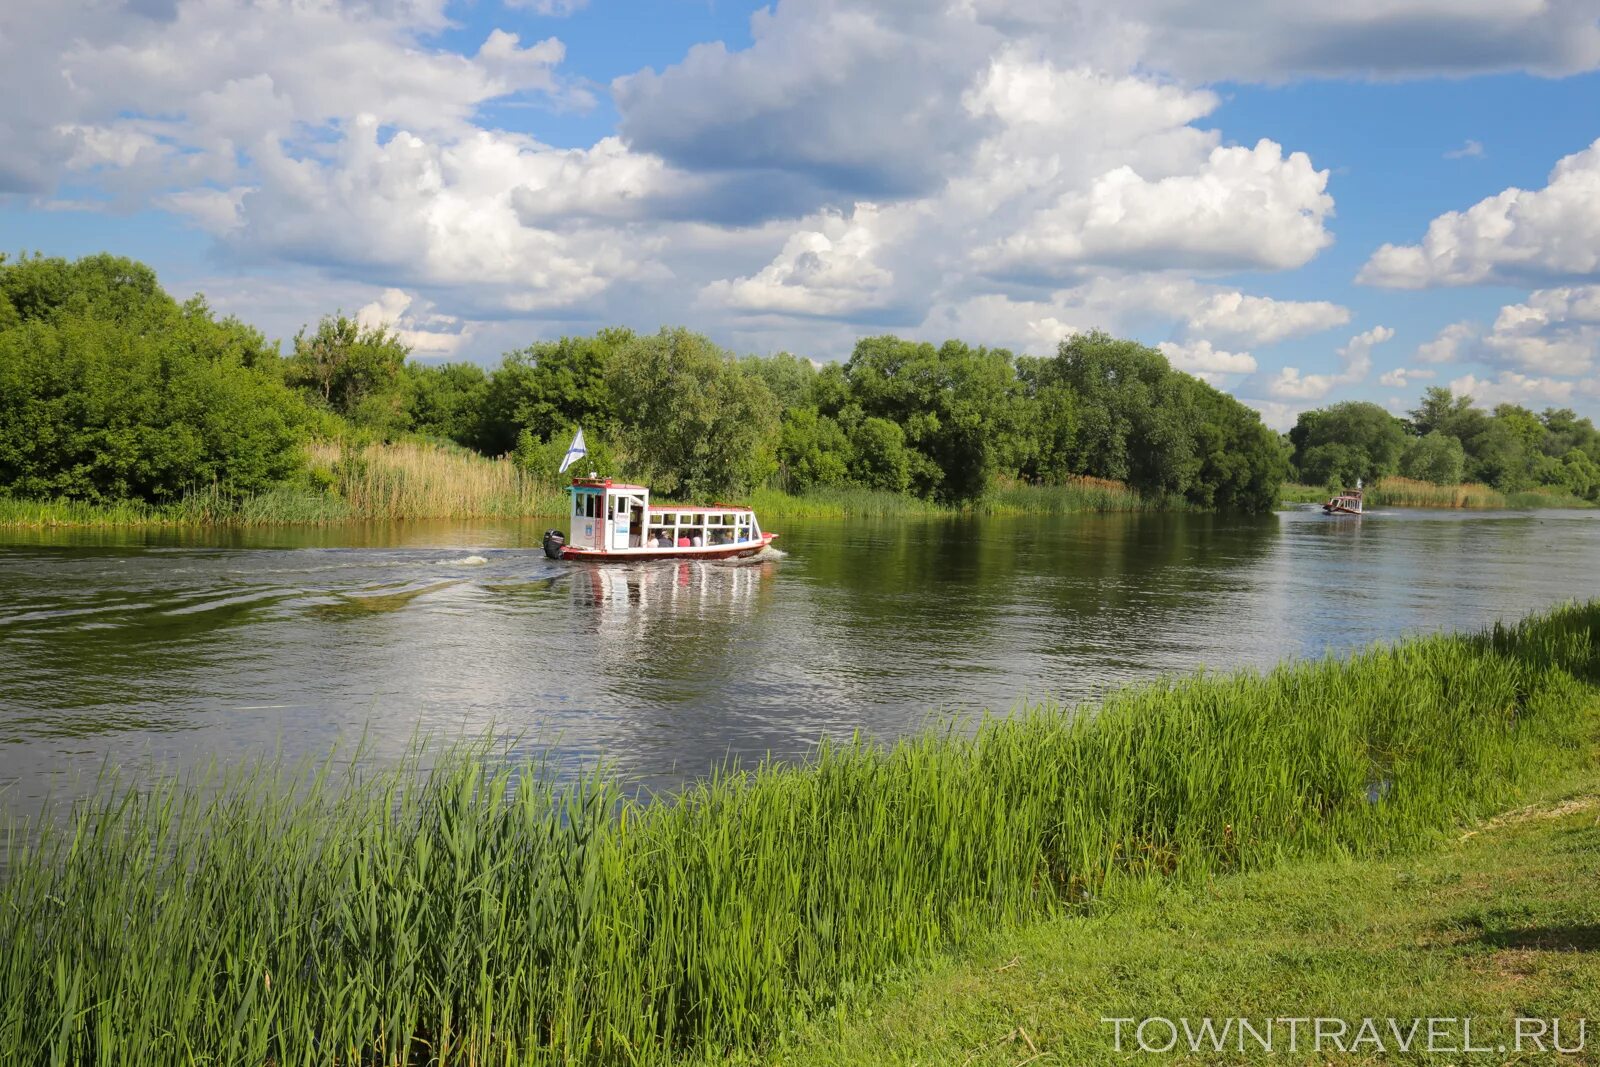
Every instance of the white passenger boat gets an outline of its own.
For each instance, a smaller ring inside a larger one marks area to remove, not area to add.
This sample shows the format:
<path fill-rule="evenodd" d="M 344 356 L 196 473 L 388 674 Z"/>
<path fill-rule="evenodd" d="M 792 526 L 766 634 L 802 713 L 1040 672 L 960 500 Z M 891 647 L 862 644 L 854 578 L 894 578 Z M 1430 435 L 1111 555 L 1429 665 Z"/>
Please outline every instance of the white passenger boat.
<path fill-rule="evenodd" d="M 1363 515 L 1363 494 L 1362 481 L 1358 478 L 1355 489 L 1345 489 L 1338 493 L 1322 506 L 1325 514 Z"/>
<path fill-rule="evenodd" d="M 752 508 L 722 504 L 702 505 L 651 505 L 647 487 L 592 477 L 571 482 L 570 535 L 554 529 L 545 532 L 543 543 L 546 554 L 553 559 L 613 562 L 665 559 L 728 559 L 755 556 L 779 535 L 762 531 Z"/>

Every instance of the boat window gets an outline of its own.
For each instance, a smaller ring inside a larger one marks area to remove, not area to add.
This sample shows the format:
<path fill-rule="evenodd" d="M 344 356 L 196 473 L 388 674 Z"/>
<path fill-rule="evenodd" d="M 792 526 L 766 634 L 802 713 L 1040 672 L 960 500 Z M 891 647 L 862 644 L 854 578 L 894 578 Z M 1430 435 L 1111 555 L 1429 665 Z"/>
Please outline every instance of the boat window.
<path fill-rule="evenodd" d="M 583 504 L 584 494 L 573 493 L 573 513 L 574 517 L 583 517 Z"/>

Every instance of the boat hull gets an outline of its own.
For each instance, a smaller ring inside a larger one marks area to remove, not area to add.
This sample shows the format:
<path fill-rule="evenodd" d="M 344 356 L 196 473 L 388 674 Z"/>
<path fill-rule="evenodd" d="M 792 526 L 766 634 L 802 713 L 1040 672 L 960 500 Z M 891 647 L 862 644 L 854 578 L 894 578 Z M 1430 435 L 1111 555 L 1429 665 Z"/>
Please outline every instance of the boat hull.
<path fill-rule="evenodd" d="M 742 543 L 693 547 L 646 547 L 608 550 L 580 548 L 569 545 L 560 548 L 560 559 L 588 562 L 646 562 L 658 560 L 723 560 L 755 556 L 768 547 L 778 534 L 763 534 L 759 539 Z"/>
<path fill-rule="evenodd" d="M 1343 506 L 1328 505 L 1324 504 L 1323 509 L 1326 514 L 1361 515 L 1363 511 Z"/>

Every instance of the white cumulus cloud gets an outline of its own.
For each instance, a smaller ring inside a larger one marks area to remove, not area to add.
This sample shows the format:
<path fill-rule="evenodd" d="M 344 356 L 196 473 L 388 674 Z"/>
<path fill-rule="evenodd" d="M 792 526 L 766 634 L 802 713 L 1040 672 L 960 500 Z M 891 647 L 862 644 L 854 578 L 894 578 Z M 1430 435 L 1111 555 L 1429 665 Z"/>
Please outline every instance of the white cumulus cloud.
<path fill-rule="evenodd" d="M 1314 400 L 1323 398 L 1339 386 L 1357 384 L 1365 380 L 1371 369 L 1373 348 L 1391 339 L 1395 332 L 1386 326 L 1377 326 L 1353 337 L 1348 343 L 1336 351 L 1342 368 L 1337 374 L 1302 374 L 1297 367 L 1285 366 L 1268 385 L 1269 394 L 1276 399 Z"/>
<path fill-rule="evenodd" d="M 1305 153 L 1283 154 L 1281 146 L 1264 138 L 1253 148 L 1217 147 L 1195 172 L 1148 180 L 1126 165 L 1099 176 L 1086 191 L 1068 193 L 979 258 L 991 271 L 1056 274 L 1092 263 L 1137 267 L 1178 266 L 1200 269 L 1289 268 L 1300 266 L 1333 241 L 1323 224 L 1334 205 L 1326 190 L 1328 172 L 1315 170 Z"/>
<path fill-rule="evenodd" d="M 1382 245 L 1359 271 L 1358 282 L 1395 288 L 1600 278 L 1600 143 L 1599 139 L 1588 148 L 1558 161 L 1544 188 L 1532 191 L 1511 187 L 1462 211 L 1451 211 L 1432 220 L 1418 245 Z"/>
<path fill-rule="evenodd" d="M 1434 378 L 1435 372 L 1428 369 L 1398 367 L 1383 373 L 1378 380 L 1381 385 L 1394 388 L 1411 388 L 1416 381 Z"/>
<path fill-rule="evenodd" d="M 1181 344 L 1163 341 L 1157 345 L 1158 350 L 1165 355 L 1174 368 L 1194 375 L 1215 385 L 1232 376 L 1253 373 L 1257 368 L 1256 360 L 1247 352 L 1233 353 L 1214 348 L 1210 341 L 1201 339 Z"/>

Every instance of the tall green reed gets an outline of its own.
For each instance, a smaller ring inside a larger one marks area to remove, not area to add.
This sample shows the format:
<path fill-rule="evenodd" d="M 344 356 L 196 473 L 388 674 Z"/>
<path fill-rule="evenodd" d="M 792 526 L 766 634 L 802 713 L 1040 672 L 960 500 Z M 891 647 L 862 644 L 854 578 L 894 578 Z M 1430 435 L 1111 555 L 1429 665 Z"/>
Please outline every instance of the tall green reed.
<path fill-rule="evenodd" d="M 1039 707 L 887 746 L 825 743 L 805 766 L 731 767 L 658 802 L 627 796 L 601 772 L 563 786 L 480 745 L 364 774 L 263 762 L 201 783 L 108 786 L 65 819 L 12 830 L 0 898 L 0 1045 L 24 1063 L 463 1064 L 661 1062 L 690 1049 L 753 1047 L 854 983 L 1003 923 L 1025 921 L 1092 900 L 1112 878 L 1158 881 L 1273 863 L 1290 856 L 1409 848 L 1456 822 L 1507 802 L 1525 782 L 1575 760 L 1593 744 L 1600 674 L 1600 604 L 1591 602 L 1476 636 L 1438 636 L 1259 674 L 1204 675 L 1115 691 L 1098 708 Z"/>

